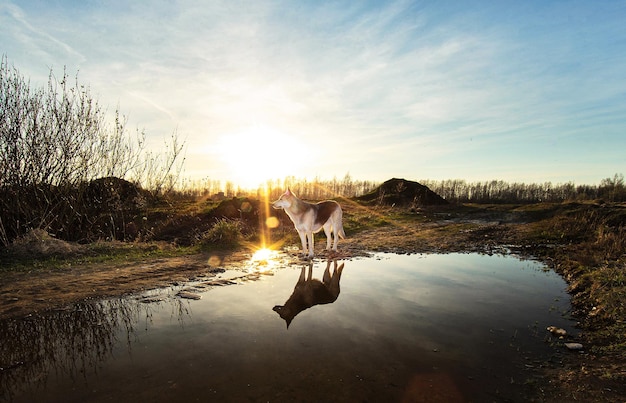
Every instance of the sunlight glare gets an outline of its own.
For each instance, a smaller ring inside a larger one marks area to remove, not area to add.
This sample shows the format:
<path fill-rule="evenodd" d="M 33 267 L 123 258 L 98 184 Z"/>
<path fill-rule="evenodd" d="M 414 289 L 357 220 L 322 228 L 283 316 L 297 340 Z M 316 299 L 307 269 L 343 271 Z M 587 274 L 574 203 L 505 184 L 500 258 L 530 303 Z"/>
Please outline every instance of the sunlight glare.
<path fill-rule="evenodd" d="M 251 258 L 251 260 L 255 262 L 266 261 L 270 260 L 277 255 L 277 252 L 267 248 L 261 248 L 255 252 Z"/>
<path fill-rule="evenodd" d="M 218 145 L 222 162 L 227 165 L 232 173 L 234 184 L 246 189 L 253 189 L 258 187 L 269 180 L 284 178 L 286 176 L 302 176 L 304 168 L 312 158 L 311 150 L 295 138 L 271 127 L 260 125 L 255 125 L 234 133 L 223 136 Z"/>
<path fill-rule="evenodd" d="M 254 252 L 250 260 L 250 264 L 247 271 L 252 272 L 271 273 L 272 270 L 280 265 L 279 255 L 281 254 L 278 251 L 263 247 Z"/>

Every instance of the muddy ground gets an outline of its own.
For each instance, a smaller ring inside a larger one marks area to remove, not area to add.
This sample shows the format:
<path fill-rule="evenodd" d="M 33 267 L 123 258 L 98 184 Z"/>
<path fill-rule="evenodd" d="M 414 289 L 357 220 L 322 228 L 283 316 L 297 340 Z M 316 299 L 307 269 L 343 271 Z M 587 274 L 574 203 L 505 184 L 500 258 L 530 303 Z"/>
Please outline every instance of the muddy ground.
<path fill-rule="evenodd" d="M 414 253 L 448 253 L 453 252 L 512 253 L 537 258 L 555 269 L 559 264 L 551 251 L 558 246 L 537 239 L 531 235 L 535 229 L 534 219 L 525 212 L 474 210 L 459 213 L 455 211 L 397 213 L 392 210 L 363 211 L 348 208 L 347 239 L 340 242 L 340 251 L 336 258 L 348 259 L 373 252 Z M 190 279 L 201 274 L 205 275 L 220 268 L 240 268 L 248 262 L 253 252 L 249 246 L 239 250 L 223 252 L 198 252 L 179 256 L 124 260 L 117 259 L 112 262 L 96 263 L 65 263 L 52 269 L 5 271 L 0 275 L 0 318 L 19 317 L 63 306 L 70 303 L 85 299 L 120 295 L 155 288 Z M 603 379 L 596 374 L 622 371 L 620 356 L 601 356 L 584 351 L 570 354 L 560 363 L 546 364 L 544 376 L 538 380 L 536 401 L 626 401 L 626 389 L 620 382 L 620 376 Z M 287 235 L 283 248 L 294 261 L 298 259 L 296 248 L 300 245 L 295 234 Z M 317 241 L 316 248 L 321 259 L 330 257 L 322 250 L 324 242 Z M 376 222 L 376 225 L 361 228 L 358 223 L 363 221 Z M 292 229 L 284 228 L 282 234 L 296 233 Z M 322 240 L 324 235 L 318 235 L 317 239 Z"/>
<path fill-rule="evenodd" d="M 84 299 L 121 295 L 169 285 L 176 282 L 182 282 L 201 274 L 206 274 L 218 268 L 237 268 L 247 263 L 253 254 L 254 249 L 245 247 L 241 250 L 197 253 L 183 256 L 151 258 L 144 260 L 121 261 L 100 263 L 68 263 L 59 268 L 5 272 L 0 278 L 0 318 L 18 317 L 55 308 Z M 437 233 L 446 223 L 406 224 L 386 226 L 362 231 L 358 235 L 341 241 L 338 254 L 328 254 L 324 249 L 323 235 L 317 235 L 316 259 L 325 259 L 332 257 L 347 259 L 374 252 L 407 253 L 418 253 L 479 252 L 484 253 L 507 252 L 501 243 L 503 233 L 510 231 L 495 224 L 485 224 L 474 230 L 461 230 L 453 234 L 448 234 L 442 239 L 436 239 Z M 284 245 L 288 255 L 296 262 L 299 258 L 299 241 L 294 237 Z M 420 238 L 406 235 L 421 233 Z"/>

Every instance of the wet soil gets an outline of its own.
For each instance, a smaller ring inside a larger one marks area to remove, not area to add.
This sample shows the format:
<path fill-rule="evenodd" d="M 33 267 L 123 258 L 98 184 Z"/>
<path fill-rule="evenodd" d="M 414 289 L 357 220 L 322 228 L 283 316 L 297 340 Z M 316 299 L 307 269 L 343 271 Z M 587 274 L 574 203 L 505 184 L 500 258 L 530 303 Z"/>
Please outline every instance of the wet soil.
<path fill-rule="evenodd" d="M 206 275 L 221 268 L 235 269 L 247 263 L 252 255 L 251 249 L 213 253 L 199 253 L 185 256 L 151 259 L 140 261 L 109 263 L 69 264 L 64 268 L 48 270 L 5 272 L 0 278 L 0 318 L 18 317 L 41 311 L 57 308 L 83 299 L 122 295 L 161 287 L 188 280 L 199 275 Z M 340 242 L 340 252 L 331 254 L 323 250 L 322 242 L 317 242 L 316 257 L 324 259 L 329 257 L 348 258 L 366 255 L 372 252 L 415 253 L 482 252 L 487 253 L 504 252 L 503 247 L 493 239 L 494 235 L 502 239 L 502 234 L 511 230 L 487 224 L 472 230 L 462 230 L 444 236 L 440 233 L 445 224 L 403 224 L 399 226 L 388 226 L 367 230 Z M 288 245 L 287 252 L 295 261 L 301 257 L 295 240 L 293 245 Z"/>
<path fill-rule="evenodd" d="M 64 268 L 47 271 L 39 270 L 35 273 L 21 271 L 4 273 L 0 282 L 0 319 L 10 317 L 18 317 L 41 311 L 58 308 L 81 300 L 120 295 L 167 286 L 177 282 L 184 282 L 197 275 L 209 273 L 222 265 L 234 267 L 249 258 L 250 254 L 245 252 L 221 253 L 219 257 L 214 254 L 198 254 L 186 256 L 153 259 L 137 262 L 71 265 Z"/>

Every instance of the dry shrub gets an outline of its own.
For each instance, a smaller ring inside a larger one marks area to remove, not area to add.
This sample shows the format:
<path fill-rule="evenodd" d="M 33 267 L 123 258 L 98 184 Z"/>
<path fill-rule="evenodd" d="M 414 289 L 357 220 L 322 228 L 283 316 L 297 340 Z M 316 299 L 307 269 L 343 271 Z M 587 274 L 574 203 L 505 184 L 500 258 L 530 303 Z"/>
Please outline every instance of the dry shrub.
<path fill-rule="evenodd" d="M 596 238 L 595 245 L 597 250 L 603 251 L 605 260 L 615 260 L 621 258 L 626 252 L 626 229 L 622 226 L 615 228 L 604 224 L 597 227 L 596 232 Z"/>
<path fill-rule="evenodd" d="M 216 247 L 225 248 L 236 247 L 243 238 L 243 226 L 240 220 L 219 219 L 213 226 L 213 227 L 203 234 L 200 244 L 204 247 L 209 247 L 207 248 Z"/>
<path fill-rule="evenodd" d="M 83 251 L 83 247 L 77 244 L 70 243 L 53 237 L 44 230 L 40 229 L 35 229 L 16 239 L 8 248 L 9 253 L 19 256 L 30 257 L 56 257 L 72 255 Z"/>

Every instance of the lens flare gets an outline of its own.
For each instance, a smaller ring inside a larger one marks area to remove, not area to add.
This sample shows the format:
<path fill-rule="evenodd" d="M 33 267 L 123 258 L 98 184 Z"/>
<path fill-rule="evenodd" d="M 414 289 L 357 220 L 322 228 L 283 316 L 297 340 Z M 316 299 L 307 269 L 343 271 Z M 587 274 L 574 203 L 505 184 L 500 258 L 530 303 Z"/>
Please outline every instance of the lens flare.
<path fill-rule="evenodd" d="M 266 219 L 266 226 L 271 229 L 276 228 L 279 226 L 279 222 L 278 218 L 274 216 L 271 216 Z"/>
<path fill-rule="evenodd" d="M 207 260 L 207 264 L 211 267 L 217 267 L 221 265 L 222 261 L 223 260 L 219 257 L 215 255 L 213 255 Z"/>

